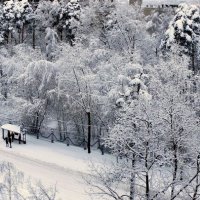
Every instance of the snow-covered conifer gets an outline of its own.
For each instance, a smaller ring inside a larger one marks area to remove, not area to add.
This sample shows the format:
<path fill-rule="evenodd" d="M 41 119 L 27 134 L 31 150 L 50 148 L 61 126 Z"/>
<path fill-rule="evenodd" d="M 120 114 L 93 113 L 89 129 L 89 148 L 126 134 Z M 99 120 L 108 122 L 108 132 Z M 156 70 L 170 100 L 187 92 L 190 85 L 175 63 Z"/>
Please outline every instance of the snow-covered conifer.
<path fill-rule="evenodd" d="M 67 4 L 63 3 L 61 4 L 61 8 L 62 7 L 59 15 L 59 19 L 58 23 L 57 28 L 60 34 L 61 39 L 63 39 L 63 34 L 65 35 L 67 40 L 70 44 L 71 45 L 73 45 L 75 37 L 75 32 L 80 19 L 81 7 L 79 3 L 79 0 L 70 0 Z"/>
<path fill-rule="evenodd" d="M 19 35 L 19 43 L 24 41 L 24 32 L 25 26 L 29 23 L 33 16 L 33 11 L 32 7 L 28 1 L 27 0 L 19 1 L 14 1 L 10 0 L 3 3 L 3 29 L 5 32 L 7 36 L 6 36 L 8 41 L 10 36 L 11 38 L 11 34 L 14 36 L 16 41 L 18 40 L 17 35 L 18 33 Z"/>
<path fill-rule="evenodd" d="M 194 48 L 197 42 L 197 38 L 199 34 L 200 14 L 200 12 L 198 6 L 194 5 L 188 5 L 185 3 L 181 3 L 183 4 L 180 4 L 172 21 L 171 21 L 169 26 L 165 34 L 165 38 L 162 44 L 161 43 L 162 48 L 167 49 L 171 49 L 171 47 L 175 44 L 177 44 L 183 47 L 183 52 L 191 56 L 194 52 Z"/>

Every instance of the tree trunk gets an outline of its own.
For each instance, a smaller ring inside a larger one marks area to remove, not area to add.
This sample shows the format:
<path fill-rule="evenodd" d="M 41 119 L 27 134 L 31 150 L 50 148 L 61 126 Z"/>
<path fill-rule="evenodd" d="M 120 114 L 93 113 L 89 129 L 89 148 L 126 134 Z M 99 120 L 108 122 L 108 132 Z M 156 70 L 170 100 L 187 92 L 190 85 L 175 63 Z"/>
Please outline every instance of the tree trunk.
<path fill-rule="evenodd" d="M 21 36 L 21 43 L 25 42 L 24 41 L 24 37 L 25 27 L 23 23 L 22 27 Z"/>
<path fill-rule="evenodd" d="M 61 116 L 61 112 L 62 112 L 60 107 L 61 103 L 62 102 L 59 102 L 58 107 L 57 115 L 58 129 L 60 137 L 60 140 L 62 140 L 62 127 Z"/>
<path fill-rule="evenodd" d="M 60 32 L 60 40 L 63 41 L 63 29 L 61 29 Z"/>
<path fill-rule="evenodd" d="M 132 163 L 132 170 L 133 170 L 131 174 L 130 187 L 130 200 L 134 200 L 135 198 L 135 170 L 134 172 L 135 168 L 135 161 L 136 163 L 135 158 L 135 154 L 133 154 Z"/>
<path fill-rule="evenodd" d="M 60 140 L 61 142 L 63 140 L 62 133 L 62 124 L 60 120 L 61 119 L 56 120 L 58 121 L 58 128 Z"/>
<path fill-rule="evenodd" d="M 66 119 L 66 115 L 64 110 L 62 108 L 62 119 L 63 123 L 62 123 L 64 134 L 67 130 Z"/>
<path fill-rule="evenodd" d="M 4 86 L 3 93 L 4 98 L 7 99 L 8 97 L 8 88 L 7 90 L 8 86 L 6 81 L 3 85 Z"/>
<path fill-rule="evenodd" d="M 150 197 L 149 193 L 150 191 L 149 184 L 149 179 L 148 164 L 148 148 L 149 144 L 150 143 L 146 142 L 146 151 L 145 155 L 146 153 L 145 158 L 145 165 L 146 171 L 145 178 L 146 186 L 146 190 L 145 194 L 146 196 L 146 200 L 149 200 L 149 195 Z"/>
<path fill-rule="evenodd" d="M 88 113 L 87 111 L 88 125 L 88 142 L 87 143 L 88 153 L 91 153 L 91 115 L 90 110 Z"/>
<path fill-rule="evenodd" d="M 37 139 L 39 139 L 39 133 L 38 129 L 39 121 L 39 115 L 40 114 L 36 113 L 36 117 L 35 128 L 34 126 L 35 130 L 33 131 L 35 131 L 37 135 Z"/>
<path fill-rule="evenodd" d="M 8 45 L 9 43 L 9 30 L 7 36 L 6 41 Z"/>
<path fill-rule="evenodd" d="M 35 41 L 36 43 L 35 32 L 35 21 L 34 20 L 33 25 L 32 29 L 33 27 L 32 34 L 32 44 L 34 50 L 36 46 Z"/>
<path fill-rule="evenodd" d="M 199 161 L 200 159 L 200 155 L 198 155 L 197 160 L 197 164 L 196 162 L 197 166 L 197 173 L 196 180 L 196 184 L 194 192 L 192 199 L 193 200 L 197 200 L 198 198 L 198 191 L 200 186 L 199 179 L 199 175 L 198 175 L 200 171 L 200 165 Z"/>
<path fill-rule="evenodd" d="M 19 29 L 19 39 L 18 37 L 19 41 L 18 44 L 22 43 L 21 42 L 21 31 Z"/>
<path fill-rule="evenodd" d="M 178 149 L 176 144 L 174 142 L 173 147 L 174 156 L 173 161 L 174 167 L 173 176 L 173 180 L 172 184 L 173 182 L 172 187 L 171 194 L 171 198 L 174 196 L 175 186 L 174 187 L 175 183 L 176 179 L 177 179 L 178 165 L 177 151 Z"/>

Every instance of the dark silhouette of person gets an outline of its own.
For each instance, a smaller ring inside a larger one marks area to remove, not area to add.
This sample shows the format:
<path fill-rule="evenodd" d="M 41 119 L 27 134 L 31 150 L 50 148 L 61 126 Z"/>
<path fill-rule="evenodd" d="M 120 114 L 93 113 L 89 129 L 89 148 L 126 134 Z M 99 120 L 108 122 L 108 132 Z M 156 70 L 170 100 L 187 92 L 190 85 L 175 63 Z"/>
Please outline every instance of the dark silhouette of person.
<path fill-rule="evenodd" d="M 19 134 L 19 144 L 21 144 L 21 134 Z"/>
<path fill-rule="evenodd" d="M 8 129 L 7 136 L 9 139 L 11 135 L 9 130 Z"/>
<path fill-rule="evenodd" d="M 12 148 L 12 138 L 10 137 L 9 136 L 8 141 L 10 145 L 10 148 Z"/>
<path fill-rule="evenodd" d="M 8 138 L 7 136 L 6 139 L 5 137 L 6 147 L 9 147 Z"/>
<path fill-rule="evenodd" d="M 12 131 L 11 135 L 12 139 L 12 143 L 14 140 L 14 133 Z"/>

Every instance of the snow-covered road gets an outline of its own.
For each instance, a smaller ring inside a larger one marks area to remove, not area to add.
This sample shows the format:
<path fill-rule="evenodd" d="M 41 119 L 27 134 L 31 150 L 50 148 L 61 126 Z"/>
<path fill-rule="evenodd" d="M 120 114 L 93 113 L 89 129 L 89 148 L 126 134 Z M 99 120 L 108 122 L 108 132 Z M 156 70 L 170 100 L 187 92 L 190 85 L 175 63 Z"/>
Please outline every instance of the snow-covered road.
<path fill-rule="evenodd" d="M 61 166 L 51 164 L 34 159 L 31 159 L 25 156 L 19 155 L 12 152 L 11 152 L 0 150 L 0 160 L 3 161 L 7 161 L 15 164 L 15 165 L 19 170 L 24 172 L 25 174 L 26 175 L 37 180 L 42 180 L 43 184 L 47 186 L 52 186 L 56 184 L 58 189 L 58 196 L 63 198 L 62 199 L 72 200 L 76 199 L 83 200 L 89 199 L 89 197 L 87 198 L 84 190 L 86 189 L 81 178 L 82 174 L 80 172 L 76 172 L 71 170 L 60 167 Z"/>
<path fill-rule="evenodd" d="M 19 170 L 24 172 L 26 176 L 30 176 L 32 178 L 37 180 L 41 180 L 43 184 L 47 186 L 51 186 L 56 184 L 59 193 L 58 196 L 64 200 L 72 200 L 76 199 L 81 200 L 88 200 L 91 198 L 86 194 L 87 186 L 81 177 L 85 175 L 89 172 L 88 160 L 92 160 L 94 162 L 98 162 L 103 163 L 105 159 L 110 159 L 109 156 L 101 156 L 100 152 L 95 151 L 90 155 L 85 151 L 81 148 L 73 147 L 66 147 L 66 145 L 57 143 L 56 144 L 52 144 L 46 141 L 38 140 L 33 137 L 29 136 L 27 145 L 21 144 L 20 146 L 16 141 L 13 145 L 13 149 L 6 148 L 3 139 L 0 140 L 0 161 L 8 161 L 14 164 Z"/>

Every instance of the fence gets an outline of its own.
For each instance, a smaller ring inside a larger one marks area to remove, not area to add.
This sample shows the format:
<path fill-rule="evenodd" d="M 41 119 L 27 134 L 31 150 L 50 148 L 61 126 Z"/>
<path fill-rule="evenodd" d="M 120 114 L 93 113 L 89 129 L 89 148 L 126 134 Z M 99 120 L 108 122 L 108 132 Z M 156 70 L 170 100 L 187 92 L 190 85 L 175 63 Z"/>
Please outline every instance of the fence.
<path fill-rule="evenodd" d="M 88 149 L 87 148 L 87 142 L 85 138 L 83 137 L 73 137 L 75 138 L 70 137 L 70 133 L 68 132 L 63 132 L 63 139 L 59 139 L 56 135 L 52 129 L 51 132 L 51 133 L 47 135 L 44 134 L 40 132 L 36 132 L 34 131 L 28 132 L 35 135 L 36 135 L 37 139 L 41 138 L 40 137 L 50 141 L 52 143 L 57 142 L 66 143 L 67 146 L 74 145 L 72 146 L 84 147 L 84 150 Z M 93 147 L 97 146 L 97 150 L 98 148 L 101 152 L 103 156 L 105 151 L 105 150 L 102 140 L 100 136 L 98 136 L 98 138 L 94 141 L 93 142 L 90 146 Z M 29 130 L 30 127 L 26 127 L 25 129 L 26 131 Z"/>

